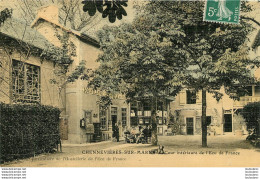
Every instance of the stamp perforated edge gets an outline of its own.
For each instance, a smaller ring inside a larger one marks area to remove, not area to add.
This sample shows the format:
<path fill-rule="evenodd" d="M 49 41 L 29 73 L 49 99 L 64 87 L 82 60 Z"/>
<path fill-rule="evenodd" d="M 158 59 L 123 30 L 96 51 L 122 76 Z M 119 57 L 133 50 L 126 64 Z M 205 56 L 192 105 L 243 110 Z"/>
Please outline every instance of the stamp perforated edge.
<path fill-rule="evenodd" d="M 239 7 L 238 22 L 238 23 L 231 22 L 221 21 L 207 20 L 205 19 L 206 13 L 206 11 L 208 0 L 203 1 L 205 2 L 204 5 L 204 6 L 203 21 L 206 22 L 210 22 L 222 24 L 236 25 L 240 25 L 240 16 L 241 12 L 240 14 L 241 10 L 241 0 L 240 0 Z"/>

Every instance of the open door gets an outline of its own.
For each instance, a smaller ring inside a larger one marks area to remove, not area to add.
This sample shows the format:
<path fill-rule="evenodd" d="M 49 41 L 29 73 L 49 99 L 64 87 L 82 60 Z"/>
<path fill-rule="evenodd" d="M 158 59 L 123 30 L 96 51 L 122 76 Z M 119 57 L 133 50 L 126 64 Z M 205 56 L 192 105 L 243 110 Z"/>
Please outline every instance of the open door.
<path fill-rule="evenodd" d="M 232 132 L 232 114 L 224 114 L 224 132 Z"/>
<path fill-rule="evenodd" d="M 113 115 L 111 116 L 112 120 L 112 128 L 114 128 L 116 123 L 117 123 L 117 116 L 115 115 Z"/>

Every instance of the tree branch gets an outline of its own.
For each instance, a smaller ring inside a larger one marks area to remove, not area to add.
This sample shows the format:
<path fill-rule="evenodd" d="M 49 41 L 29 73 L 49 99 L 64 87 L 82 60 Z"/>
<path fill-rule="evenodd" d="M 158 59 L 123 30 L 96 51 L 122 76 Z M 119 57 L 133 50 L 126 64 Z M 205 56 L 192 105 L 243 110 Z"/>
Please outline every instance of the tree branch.
<path fill-rule="evenodd" d="M 241 19 L 250 20 L 257 24 L 259 26 L 260 26 L 260 22 L 259 22 L 253 18 L 250 17 L 240 16 Z"/>

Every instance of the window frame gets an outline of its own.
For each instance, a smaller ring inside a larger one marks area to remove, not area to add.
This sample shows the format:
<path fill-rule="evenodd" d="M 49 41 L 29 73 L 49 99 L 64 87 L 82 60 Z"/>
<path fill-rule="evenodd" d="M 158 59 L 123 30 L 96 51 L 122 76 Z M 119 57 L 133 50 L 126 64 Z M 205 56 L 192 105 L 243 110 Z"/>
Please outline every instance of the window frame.
<path fill-rule="evenodd" d="M 11 71 L 12 81 L 11 79 L 12 89 L 11 87 L 12 93 L 12 98 L 13 102 L 18 103 L 27 103 L 31 104 L 36 103 L 40 104 L 41 102 L 41 70 L 40 66 L 39 66 L 21 61 L 20 60 L 12 59 L 12 64 Z"/>
<path fill-rule="evenodd" d="M 99 109 L 100 107 L 99 112 L 100 126 L 101 130 L 107 130 L 108 125 L 107 124 L 107 109 L 103 108 L 105 107 L 100 106 Z"/>
<path fill-rule="evenodd" d="M 197 102 L 197 94 L 195 90 L 186 90 L 186 104 L 196 104 Z"/>
<path fill-rule="evenodd" d="M 121 115 L 122 127 L 126 127 L 127 125 L 127 108 L 121 108 Z"/>
<path fill-rule="evenodd" d="M 253 95 L 253 87 L 251 84 L 250 86 L 246 86 L 246 91 L 245 96 L 249 96 L 252 97 Z"/>

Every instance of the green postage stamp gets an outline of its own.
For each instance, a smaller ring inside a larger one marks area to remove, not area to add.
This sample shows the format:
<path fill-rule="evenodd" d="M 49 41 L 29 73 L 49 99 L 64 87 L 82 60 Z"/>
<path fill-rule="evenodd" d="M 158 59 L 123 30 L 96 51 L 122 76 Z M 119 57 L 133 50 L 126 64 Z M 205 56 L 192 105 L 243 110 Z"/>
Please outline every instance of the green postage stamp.
<path fill-rule="evenodd" d="M 206 0 L 206 3 L 204 13 L 204 21 L 214 22 L 225 23 L 239 24 L 240 6 L 240 0 Z"/>

